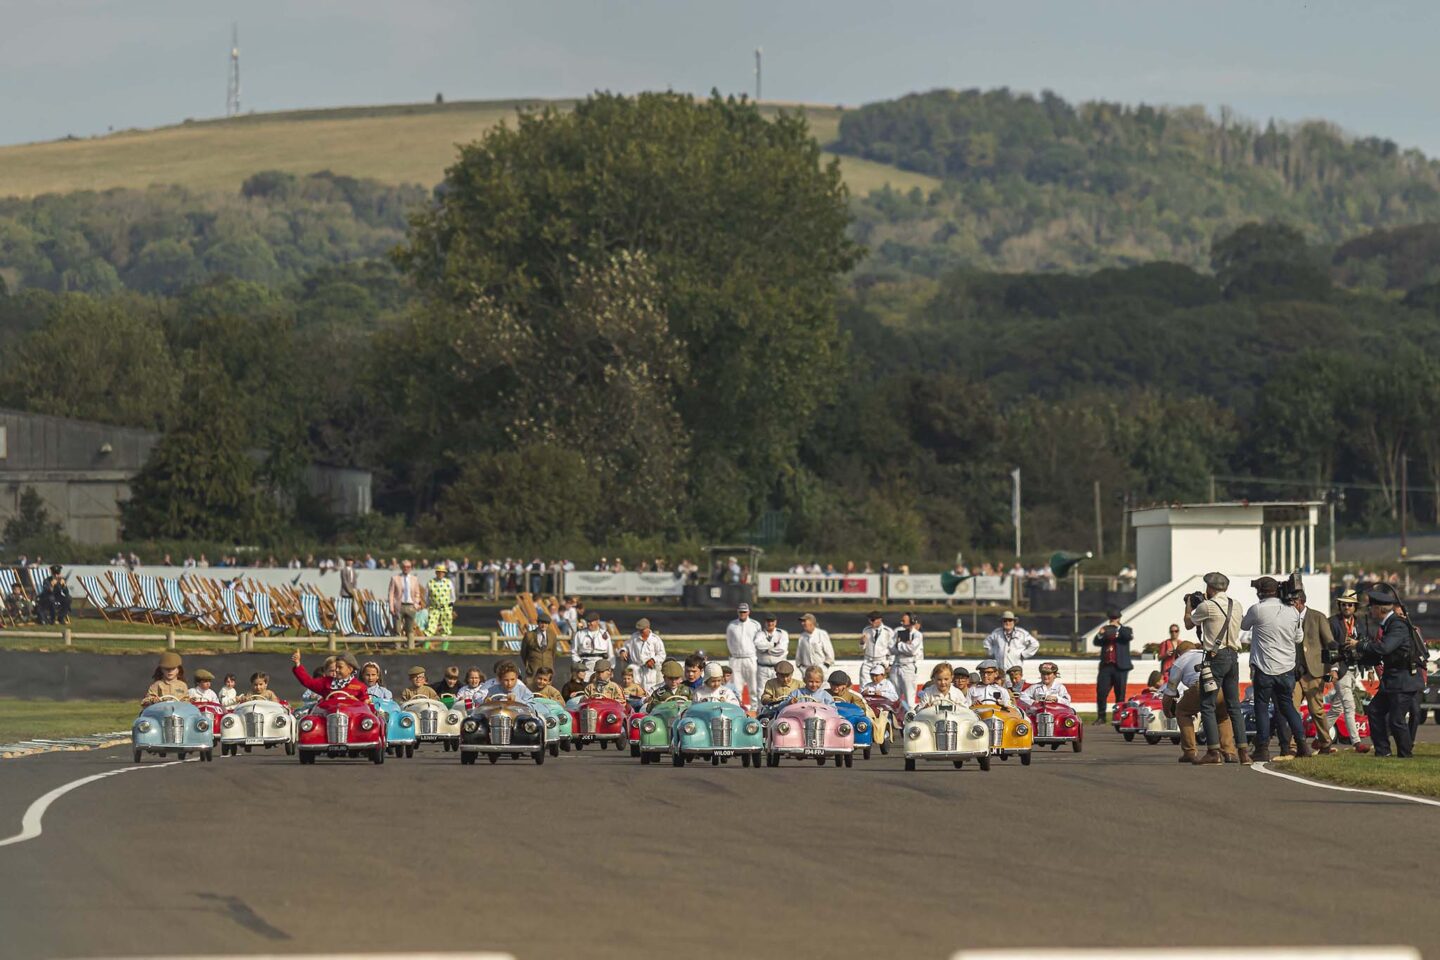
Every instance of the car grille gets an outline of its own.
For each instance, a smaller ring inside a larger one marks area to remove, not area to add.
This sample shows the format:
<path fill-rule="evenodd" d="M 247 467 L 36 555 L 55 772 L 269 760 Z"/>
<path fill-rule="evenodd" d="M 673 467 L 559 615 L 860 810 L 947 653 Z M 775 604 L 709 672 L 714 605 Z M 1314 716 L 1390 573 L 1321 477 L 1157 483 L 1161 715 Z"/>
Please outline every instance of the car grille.
<path fill-rule="evenodd" d="M 327 738 L 328 742 L 334 744 L 341 744 L 348 743 L 348 735 L 349 729 L 348 718 L 344 713 L 330 713 L 326 718 Z"/>
<path fill-rule="evenodd" d="M 434 710 L 424 710 L 419 715 L 419 733 L 422 735 L 434 735 L 438 733 L 439 717 L 439 712 Z"/>
<path fill-rule="evenodd" d="M 985 722 L 990 731 L 990 743 L 992 747 L 1002 747 L 1003 741 L 1004 721 L 999 718 L 990 718 Z"/>
<path fill-rule="evenodd" d="M 934 729 L 936 751 L 955 751 L 958 747 L 958 722 L 951 720 L 945 720 L 936 722 Z"/>
<path fill-rule="evenodd" d="M 491 743 L 495 745 L 507 745 L 511 743 L 514 724 L 514 719 L 508 715 L 498 714 L 491 718 L 490 725 L 490 733 Z"/>
<path fill-rule="evenodd" d="M 822 748 L 824 744 L 826 722 L 823 718 L 811 716 L 804 720 L 804 744 L 806 748 Z"/>
<path fill-rule="evenodd" d="M 170 715 L 163 720 L 164 741 L 169 744 L 182 744 L 184 740 L 184 719 L 177 715 Z"/>
<path fill-rule="evenodd" d="M 597 731 L 598 723 L 598 718 L 597 711 L 593 709 L 586 709 L 580 714 L 581 727 L 580 732 L 583 734 L 592 734 Z"/>
<path fill-rule="evenodd" d="M 253 711 L 245 714 L 245 736 L 248 738 L 259 738 L 264 736 L 265 726 L 265 717 L 257 711 Z"/>
<path fill-rule="evenodd" d="M 719 748 L 729 748 L 732 743 L 732 719 L 724 716 L 718 716 L 710 719 L 710 731 L 713 746 Z"/>
<path fill-rule="evenodd" d="M 1035 717 L 1035 736 L 1043 738 L 1053 737 L 1054 733 L 1054 717 L 1048 713 L 1040 712 Z"/>

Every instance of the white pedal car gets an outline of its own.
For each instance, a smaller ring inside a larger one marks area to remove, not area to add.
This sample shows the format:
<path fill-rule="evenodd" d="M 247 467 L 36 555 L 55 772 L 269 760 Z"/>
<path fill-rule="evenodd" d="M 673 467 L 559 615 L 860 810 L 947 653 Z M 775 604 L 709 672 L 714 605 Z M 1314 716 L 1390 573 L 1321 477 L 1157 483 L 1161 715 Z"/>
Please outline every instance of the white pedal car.
<path fill-rule="evenodd" d="M 1167 717 L 1162 709 L 1158 709 L 1143 703 L 1139 708 L 1141 734 L 1149 745 L 1154 745 L 1167 738 L 1174 744 L 1179 744 L 1181 735 L 1176 717 Z"/>
<path fill-rule="evenodd" d="M 950 761 L 959 769 L 967 759 L 975 759 L 982 771 L 990 770 L 990 731 L 972 709 L 947 700 L 934 699 L 923 703 L 907 716 L 904 727 L 905 770 L 914 771 L 918 761 Z"/>
<path fill-rule="evenodd" d="M 408 701 L 401 705 L 402 710 L 414 713 L 416 717 L 417 740 L 419 744 L 439 742 L 447 752 L 458 750 L 462 724 L 467 714 L 461 703 L 448 707 L 439 700 L 421 697 Z"/>
<path fill-rule="evenodd" d="M 251 700 L 238 704 L 221 718 L 219 728 L 221 756 L 235 755 L 241 750 L 249 754 L 256 746 L 268 749 L 283 745 L 286 755 L 294 755 L 296 751 L 297 721 L 285 703 L 266 700 Z"/>

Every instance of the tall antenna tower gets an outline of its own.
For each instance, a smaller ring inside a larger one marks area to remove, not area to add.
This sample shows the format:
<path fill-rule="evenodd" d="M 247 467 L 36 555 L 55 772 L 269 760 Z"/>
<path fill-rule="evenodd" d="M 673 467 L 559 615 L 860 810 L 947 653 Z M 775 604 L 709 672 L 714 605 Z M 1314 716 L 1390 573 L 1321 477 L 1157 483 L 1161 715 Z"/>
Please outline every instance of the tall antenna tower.
<path fill-rule="evenodd" d="M 241 110 L 240 66 L 238 40 L 238 25 L 232 22 L 232 43 L 230 52 L 225 116 L 230 117 L 239 115 Z"/>
<path fill-rule="evenodd" d="M 755 99 L 758 105 L 761 99 L 762 63 L 763 48 L 757 47 L 755 50 Z"/>

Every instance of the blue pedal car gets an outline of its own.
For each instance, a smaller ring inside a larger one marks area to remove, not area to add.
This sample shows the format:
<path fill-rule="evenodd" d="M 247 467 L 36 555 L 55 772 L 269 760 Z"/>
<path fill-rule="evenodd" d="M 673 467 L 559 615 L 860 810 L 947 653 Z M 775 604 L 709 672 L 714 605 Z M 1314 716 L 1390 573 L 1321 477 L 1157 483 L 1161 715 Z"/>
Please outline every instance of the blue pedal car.
<path fill-rule="evenodd" d="M 560 750 L 570 751 L 573 734 L 573 716 L 563 704 L 545 697 L 535 696 L 528 703 L 546 720 L 545 741 L 547 749 L 552 757 L 557 756 Z"/>
<path fill-rule="evenodd" d="M 418 739 L 418 719 L 415 713 L 405 710 L 392 699 L 388 699 L 372 694 L 370 698 L 371 706 L 386 720 L 386 738 L 387 748 L 394 757 L 413 757 Z"/>
<path fill-rule="evenodd" d="M 742 766 L 760 767 L 765 748 L 764 732 L 759 721 L 750 717 L 737 705 L 715 699 L 691 704 L 671 727 L 671 756 L 674 767 L 684 766 L 687 761 L 709 759 L 715 766 L 732 756 L 740 755 Z"/>
<path fill-rule="evenodd" d="M 211 719 L 190 702 L 171 697 L 166 697 L 144 708 L 132 726 L 133 761 L 139 764 L 144 754 L 157 754 L 163 757 L 170 753 L 182 761 L 191 752 L 197 753 L 202 761 L 212 761 L 215 736 Z"/>
<path fill-rule="evenodd" d="M 855 748 L 861 751 L 864 758 L 869 760 L 874 743 L 874 726 L 865 709 L 847 701 L 837 700 L 835 704 L 837 711 L 843 719 L 850 723 L 854 731 L 853 737 Z"/>

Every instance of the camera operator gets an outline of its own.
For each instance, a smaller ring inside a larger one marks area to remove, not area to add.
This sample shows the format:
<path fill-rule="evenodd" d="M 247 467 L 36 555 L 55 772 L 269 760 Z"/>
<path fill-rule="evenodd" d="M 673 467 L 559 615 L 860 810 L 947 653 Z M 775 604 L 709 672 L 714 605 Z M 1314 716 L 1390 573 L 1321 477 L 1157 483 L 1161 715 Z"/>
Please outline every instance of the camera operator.
<path fill-rule="evenodd" d="M 1413 733 L 1411 722 L 1422 686 L 1421 670 L 1425 661 L 1424 644 L 1405 614 L 1404 607 L 1392 586 L 1380 583 L 1367 590 L 1369 619 L 1379 624 L 1374 639 L 1361 643 L 1351 638 L 1346 644 L 1357 653 L 1359 663 L 1383 666 L 1379 690 L 1366 709 L 1376 756 L 1391 756 L 1391 737 L 1395 742 L 1395 755 L 1401 758 L 1413 757 Z"/>
<path fill-rule="evenodd" d="M 1344 720 L 1349 741 L 1356 752 L 1365 753 L 1370 747 L 1361 741 L 1357 733 L 1355 690 L 1358 667 L 1355 658 L 1355 647 L 1369 640 L 1363 622 L 1356 615 L 1359 597 L 1352 588 L 1343 592 L 1336 600 L 1337 612 L 1328 621 L 1336 644 L 1326 655 L 1327 677 L 1334 686 L 1336 706 Z"/>
<path fill-rule="evenodd" d="M 1197 740 L 1195 730 L 1195 716 L 1200 713 L 1202 689 L 1200 685 L 1199 670 L 1204 655 L 1194 642 L 1187 640 L 1176 645 L 1177 654 L 1162 693 L 1163 709 L 1167 716 L 1175 717 L 1180 730 L 1182 752 L 1179 762 L 1202 765 L 1222 763 L 1222 757 L 1232 762 L 1239 760 L 1228 711 L 1220 711 L 1217 716 L 1220 735 L 1219 749 L 1208 743 L 1206 757 L 1214 755 L 1216 759 L 1203 759 L 1197 756 Z M 1217 696 L 1223 701 L 1223 695 L 1217 691 Z"/>
<path fill-rule="evenodd" d="M 1269 711 L 1271 703 L 1296 735 L 1296 753 L 1303 758 L 1313 754 L 1303 735 L 1304 725 L 1293 703 L 1297 646 L 1303 643 L 1302 616 L 1295 606 L 1280 602 L 1280 583 L 1268 575 L 1251 582 L 1260 601 L 1247 611 L 1241 626 L 1251 632 L 1250 660 L 1252 683 L 1255 692 L 1256 748 L 1253 758 L 1255 762 L 1269 761 L 1270 719 Z"/>
<path fill-rule="evenodd" d="M 1328 619 L 1316 609 L 1306 607 L 1306 596 L 1303 588 L 1293 592 L 1293 604 L 1301 617 L 1303 642 L 1297 649 L 1297 682 L 1295 690 L 1295 701 L 1297 708 L 1302 698 L 1316 727 L 1316 736 L 1311 748 L 1323 754 L 1336 753 L 1325 719 L 1323 697 L 1329 662 L 1335 648 L 1335 639 Z M 1304 738 L 1303 726 L 1294 732 L 1297 743 Z"/>
<path fill-rule="evenodd" d="M 1251 763 L 1244 741 L 1245 724 L 1241 710 L 1238 663 L 1242 614 L 1234 600 L 1227 595 L 1229 579 L 1221 573 L 1214 572 L 1204 575 L 1205 594 L 1193 593 L 1186 597 L 1185 628 L 1196 629 L 1205 657 L 1201 680 L 1201 709 L 1202 723 L 1207 745 L 1221 744 L 1216 715 L 1217 697 L 1223 693 L 1225 707 L 1239 749 L 1233 761 L 1243 764 Z M 1203 764 L 1215 764 L 1208 751 Z M 1207 671 L 1213 679 L 1206 683 L 1203 676 Z M 1230 757 L 1221 757 L 1218 762 L 1229 761 Z"/>

